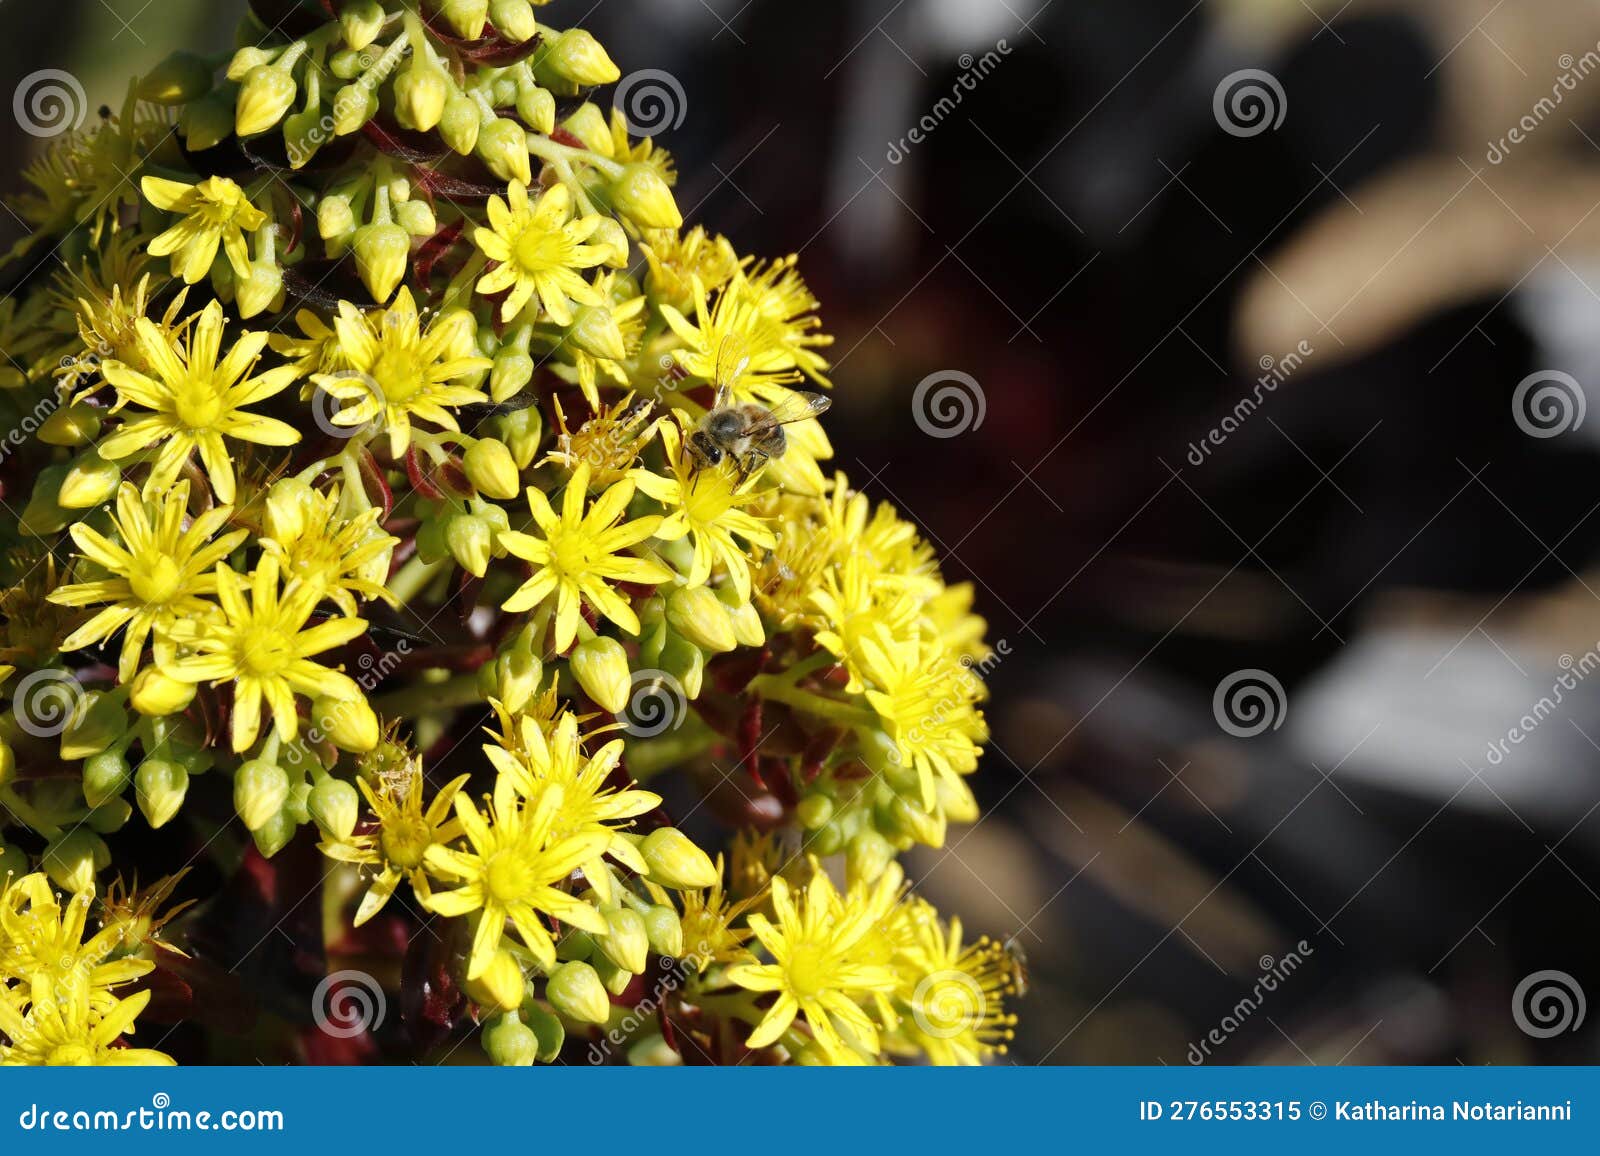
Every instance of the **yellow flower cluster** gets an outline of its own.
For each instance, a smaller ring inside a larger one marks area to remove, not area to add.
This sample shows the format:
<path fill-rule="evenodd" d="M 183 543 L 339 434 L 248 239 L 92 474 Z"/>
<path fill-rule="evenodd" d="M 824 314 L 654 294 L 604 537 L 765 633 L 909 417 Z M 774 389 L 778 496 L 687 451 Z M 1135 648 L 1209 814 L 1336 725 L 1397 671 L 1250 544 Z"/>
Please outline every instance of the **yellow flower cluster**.
<path fill-rule="evenodd" d="M 249 26 L 222 74 L 181 52 L 135 83 L 120 113 L 58 143 L 27 173 L 29 237 L 8 260 L 52 243 L 68 267 L 0 307 L 1 484 L 26 504 L 0 522 L 0 1052 L 3 1062 L 166 1063 L 123 1039 L 151 995 L 123 991 L 176 955 L 147 949 L 178 876 L 137 899 L 100 886 L 104 873 L 139 868 L 137 827 L 168 828 L 212 879 L 247 871 L 266 880 L 291 842 L 324 853 L 326 935 L 438 941 L 437 974 L 388 969 L 427 988 L 446 1029 L 475 1018 L 495 1063 L 547 1062 L 600 1032 L 635 1064 L 717 1060 L 981 1062 L 1010 1036 L 1011 960 L 905 892 L 894 854 L 978 813 L 966 782 L 981 754 L 984 626 L 911 525 L 823 471 L 833 453 L 805 385 L 831 389 L 819 304 L 790 257 L 758 261 L 680 216 L 672 157 L 594 100 L 621 72 L 587 31 L 545 27 L 526 0 L 437 0 L 426 19 L 398 0 L 363 0 L 300 36 Z M 764 808 L 713 857 L 672 821 L 652 783 L 730 752 L 757 767 Z M 170 927 L 255 939 L 226 891 Z M 765 713 L 805 735 L 804 754 L 766 752 L 747 721 Z M 717 448 L 731 421 L 765 431 L 762 453 Z M 950 1029 L 950 983 L 980 1006 Z M 635 1015 L 648 988 L 668 992 L 655 1017 Z M 825 860 L 843 854 L 842 891 Z"/>

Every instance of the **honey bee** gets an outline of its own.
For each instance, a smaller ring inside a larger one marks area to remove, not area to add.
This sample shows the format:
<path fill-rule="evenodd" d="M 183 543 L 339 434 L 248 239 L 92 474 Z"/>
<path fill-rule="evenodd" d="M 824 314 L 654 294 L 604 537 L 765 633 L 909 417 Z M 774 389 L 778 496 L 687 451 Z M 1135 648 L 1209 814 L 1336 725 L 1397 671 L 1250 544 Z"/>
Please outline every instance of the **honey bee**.
<path fill-rule="evenodd" d="M 724 364 L 724 355 L 719 353 L 716 396 L 712 408 L 687 437 L 686 445 L 698 469 L 715 468 L 726 458 L 734 463 L 741 482 L 773 460 L 783 456 L 789 447 L 785 427 L 823 414 L 831 407 L 831 400 L 819 394 L 794 390 L 771 407 L 753 403 L 734 403 L 733 386 L 748 366 L 749 358 L 745 357 L 729 370 Z"/>
<path fill-rule="evenodd" d="M 1007 938 L 1002 945 L 1002 949 L 1007 958 L 1016 995 L 1021 998 L 1028 993 L 1030 985 L 1030 972 L 1028 958 L 1019 940 L 1020 933 Z"/>

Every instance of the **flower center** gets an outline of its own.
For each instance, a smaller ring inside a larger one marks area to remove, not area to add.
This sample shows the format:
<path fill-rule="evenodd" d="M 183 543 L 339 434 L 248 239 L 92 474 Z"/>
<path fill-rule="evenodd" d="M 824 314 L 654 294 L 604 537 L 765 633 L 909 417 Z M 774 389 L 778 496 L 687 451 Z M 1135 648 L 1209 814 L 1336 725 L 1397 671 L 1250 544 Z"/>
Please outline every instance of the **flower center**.
<path fill-rule="evenodd" d="M 425 364 L 417 347 L 385 345 L 373 369 L 372 375 L 382 393 L 377 401 L 390 405 L 402 404 L 420 392 L 425 386 Z"/>
<path fill-rule="evenodd" d="M 129 585 L 136 598 L 148 605 L 162 605 L 169 601 L 179 590 L 182 578 L 181 569 L 173 559 L 163 554 L 152 558 L 139 559 L 141 563 L 129 574 Z"/>
<path fill-rule="evenodd" d="M 174 412 L 179 422 L 189 430 L 201 431 L 211 429 L 224 412 L 224 399 L 209 379 L 198 380 L 190 379 L 184 381 L 174 392 Z"/>
<path fill-rule="evenodd" d="M 518 265 L 525 270 L 540 271 L 562 266 L 564 239 L 560 232 L 548 232 L 536 227 L 529 227 L 522 232 L 515 245 L 515 254 Z"/>
<path fill-rule="evenodd" d="M 485 874 L 485 884 L 490 895 L 502 903 L 509 903 L 525 897 L 533 882 L 530 866 L 522 856 L 510 851 L 500 851 L 490 856 Z"/>
<path fill-rule="evenodd" d="M 829 988 L 831 975 L 830 956 L 824 947 L 814 944 L 803 943 L 796 945 L 788 961 L 786 971 L 789 985 L 797 997 L 813 996 Z"/>
<path fill-rule="evenodd" d="M 270 626 L 263 625 L 250 628 L 244 636 L 241 649 L 244 668 L 256 675 L 270 675 L 281 671 L 293 659 L 293 653 L 282 631 Z"/>
<path fill-rule="evenodd" d="M 381 844 L 385 859 L 404 870 L 412 870 L 421 866 L 427 849 L 431 842 L 431 832 L 426 823 L 419 818 L 398 817 L 383 824 Z"/>
<path fill-rule="evenodd" d="M 591 554 L 587 538 L 582 533 L 562 533 L 558 531 L 549 538 L 553 565 L 565 575 L 578 576 L 588 572 L 591 562 Z"/>
<path fill-rule="evenodd" d="M 73 1041 L 56 1046 L 47 1054 L 46 1066 L 92 1066 L 94 1061 L 93 1051 L 82 1042 Z"/>

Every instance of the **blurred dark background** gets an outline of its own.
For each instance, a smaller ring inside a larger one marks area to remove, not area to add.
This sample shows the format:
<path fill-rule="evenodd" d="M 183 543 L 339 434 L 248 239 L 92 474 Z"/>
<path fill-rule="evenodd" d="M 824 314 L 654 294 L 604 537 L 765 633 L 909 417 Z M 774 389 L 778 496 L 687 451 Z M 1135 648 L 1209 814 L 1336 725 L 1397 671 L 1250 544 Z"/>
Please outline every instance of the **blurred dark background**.
<path fill-rule="evenodd" d="M 994 743 L 974 784 L 988 817 L 911 862 L 912 878 L 976 932 L 1017 939 L 1033 973 L 1011 1059 L 1024 1063 L 1592 1063 L 1597 1037 L 1582 994 L 1600 992 L 1600 493 L 1600 413 L 1582 421 L 1600 368 L 1600 9 L 1561 0 L 1319 3 L 1315 0 L 836 0 L 799 5 L 766 0 L 557 1 L 549 19 L 590 26 L 626 72 L 665 69 L 686 95 L 682 127 L 660 139 L 680 157 L 680 205 L 751 254 L 799 253 L 835 334 L 837 465 L 920 524 L 1006 646 L 990 677 Z M 215 0 L 0 3 L 0 96 L 42 67 L 72 70 L 96 104 L 119 102 L 125 79 L 179 44 L 227 46 L 240 4 Z M 941 424 L 927 403 L 958 374 L 970 408 Z M 11 172 L 35 142 L 20 133 L 3 141 Z M 1569 994 L 1565 1008 L 1538 995 L 1553 982 Z"/>

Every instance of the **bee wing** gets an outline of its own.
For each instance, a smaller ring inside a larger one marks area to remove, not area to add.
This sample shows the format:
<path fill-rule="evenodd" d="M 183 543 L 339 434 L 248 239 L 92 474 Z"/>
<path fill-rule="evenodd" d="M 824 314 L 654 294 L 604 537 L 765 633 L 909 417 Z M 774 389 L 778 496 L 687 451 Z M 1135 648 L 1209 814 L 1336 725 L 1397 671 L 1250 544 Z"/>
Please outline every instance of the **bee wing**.
<path fill-rule="evenodd" d="M 719 407 L 726 403 L 721 399 L 720 391 L 725 389 L 730 390 L 749 366 L 750 358 L 745 351 L 743 342 L 725 338 L 719 347 L 716 362 L 716 379 L 719 390 Z"/>
<path fill-rule="evenodd" d="M 757 437 L 770 430 L 820 416 L 831 407 L 831 399 L 820 394 L 802 391 L 789 391 L 781 399 L 766 407 L 767 415 L 751 423 L 750 436 Z"/>

